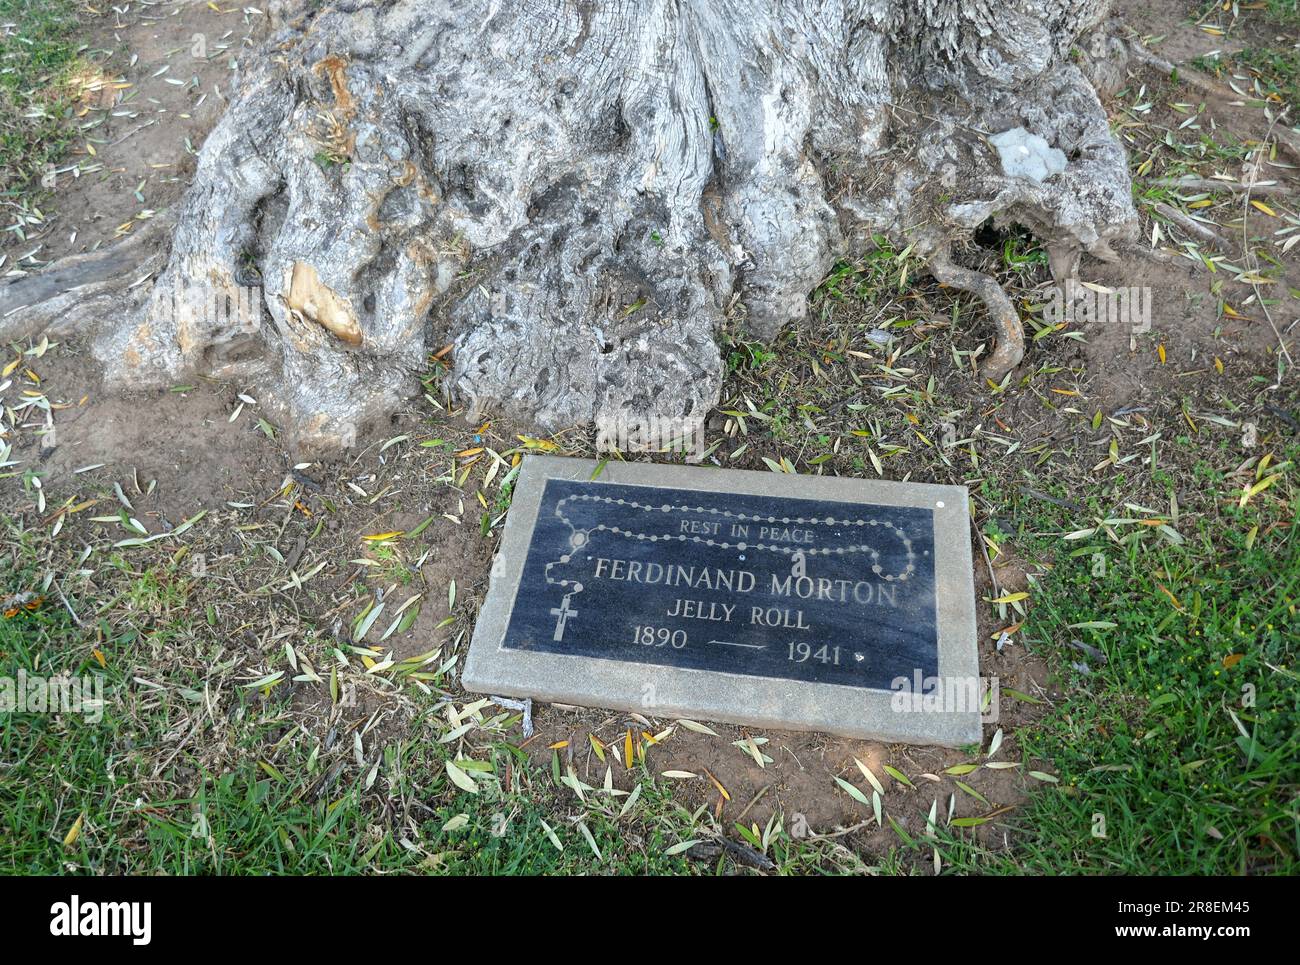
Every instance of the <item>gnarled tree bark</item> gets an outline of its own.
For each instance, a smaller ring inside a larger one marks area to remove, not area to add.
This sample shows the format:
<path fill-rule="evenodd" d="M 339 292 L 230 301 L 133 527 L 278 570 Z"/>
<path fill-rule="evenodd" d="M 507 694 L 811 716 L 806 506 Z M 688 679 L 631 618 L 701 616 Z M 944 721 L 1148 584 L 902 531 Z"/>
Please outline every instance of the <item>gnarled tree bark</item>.
<path fill-rule="evenodd" d="M 240 380 L 273 407 L 298 450 L 316 453 L 350 445 L 364 420 L 389 410 L 412 389 L 435 332 L 454 339 L 454 388 L 477 407 L 498 407 L 548 428 L 591 421 L 595 415 L 700 416 L 717 402 L 722 370 L 714 336 L 732 295 L 740 294 L 751 333 L 765 338 L 806 315 L 807 297 L 837 257 L 862 249 L 877 232 L 918 244 L 942 281 L 979 293 L 996 317 L 998 344 L 984 372 L 998 378 L 1021 360 L 1019 320 L 993 280 L 950 264 L 949 247 L 991 217 L 1017 221 L 1047 240 L 1058 270 L 1083 250 L 1103 257 L 1136 226 L 1126 163 L 1087 75 L 1111 53 L 1102 24 L 1109 0 L 341 0 L 316 11 L 272 4 L 280 27 L 259 57 L 245 65 L 228 112 L 204 144 L 192 187 L 157 241 L 82 259 L 0 289 L 0 338 L 88 325 L 108 383 L 130 388 L 164 387 L 199 372 Z M 987 137 L 1019 127 L 1044 139 L 1063 168 L 1040 180 L 1004 162 Z"/>

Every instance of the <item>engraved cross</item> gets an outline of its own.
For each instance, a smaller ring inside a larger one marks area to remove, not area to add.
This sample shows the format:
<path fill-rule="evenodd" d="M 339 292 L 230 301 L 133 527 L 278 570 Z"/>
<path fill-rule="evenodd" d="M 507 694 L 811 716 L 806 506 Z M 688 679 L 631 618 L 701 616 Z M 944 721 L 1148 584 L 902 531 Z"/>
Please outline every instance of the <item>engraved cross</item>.
<path fill-rule="evenodd" d="M 567 595 L 563 598 L 560 608 L 550 608 L 550 613 L 558 618 L 553 636 L 553 640 L 558 641 L 562 641 L 568 618 L 578 616 L 579 610 L 569 608 L 569 596 Z"/>

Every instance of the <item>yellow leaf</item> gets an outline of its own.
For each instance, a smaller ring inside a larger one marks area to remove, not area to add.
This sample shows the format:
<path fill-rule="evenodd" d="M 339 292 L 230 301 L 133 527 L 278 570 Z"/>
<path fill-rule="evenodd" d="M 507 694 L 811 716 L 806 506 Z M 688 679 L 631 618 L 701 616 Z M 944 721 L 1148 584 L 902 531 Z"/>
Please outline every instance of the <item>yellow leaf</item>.
<path fill-rule="evenodd" d="M 1276 473 L 1250 487 L 1244 491 L 1239 502 L 1239 508 L 1244 508 L 1251 498 L 1268 488 L 1281 477 L 1281 473 Z"/>
<path fill-rule="evenodd" d="M 1014 592 L 1016 593 L 1007 594 L 989 601 L 989 602 L 997 604 L 1018 602 L 1029 598 L 1029 593 L 1025 592 Z"/>
<path fill-rule="evenodd" d="M 730 793 L 706 767 L 704 772 L 717 789 L 724 800 L 729 802 L 732 799 Z"/>
<path fill-rule="evenodd" d="M 1258 210 L 1271 217 L 1277 217 L 1276 212 L 1267 205 L 1260 201 L 1252 199 L 1250 204 Z"/>
<path fill-rule="evenodd" d="M 1162 584 L 1157 581 L 1157 586 L 1171 601 L 1177 609 L 1182 610 L 1183 606 L 1175 595 Z"/>
<path fill-rule="evenodd" d="M 362 539 L 368 541 L 383 541 L 393 539 L 402 535 L 404 531 L 391 531 L 376 534 L 363 536 Z"/>
<path fill-rule="evenodd" d="M 82 829 L 84 821 L 84 811 L 75 821 L 63 840 L 63 844 L 65 848 L 70 848 L 75 844 L 78 839 Z"/>

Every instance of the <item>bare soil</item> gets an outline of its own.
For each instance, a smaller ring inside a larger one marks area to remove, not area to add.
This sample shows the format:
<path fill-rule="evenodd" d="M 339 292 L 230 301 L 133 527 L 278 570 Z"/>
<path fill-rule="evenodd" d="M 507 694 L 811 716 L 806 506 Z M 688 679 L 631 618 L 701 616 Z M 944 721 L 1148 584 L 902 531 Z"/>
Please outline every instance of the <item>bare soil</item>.
<path fill-rule="evenodd" d="M 57 168 L 77 167 L 57 175 L 55 183 L 41 189 L 44 223 L 23 242 L 7 233 L 0 242 L 0 252 L 7 248 L 37 249 L 24 268 L 95 249 L 132 229 L 133 223 L 151 211 L 162 211 L 180 199 L 193 173 L 197 151 L 225 109 L 230 82 L 240 58 L 248 55 L 267 32 L 267 18 L 249 7 L 184 0 L 148 4 L 139 0 L 111 8 L 89 24 L 89 48 L 82 57 L 95 68 L 74 78 L 74 90 L 81 90 L 75 113 L 86 134 Z"/>
<path fill-rule="evenodd" d="M 1194 5 L 1186 0 L 1151 0 L 1144 2 L 1120 1 L 1115 7 L 1125 24 L 1151 50 L 1172 63 L 1188 63 L 1202 56 L 1231 53 L 1253 46 L 1284 46 L 1297 41 L 1287 30 L 1260 17 L 1248 16 L 1235 19 L 1230 11 L 1224 11 L 1221 4 L 1208 10 L 1203 16 L 1196 18 Z"/>

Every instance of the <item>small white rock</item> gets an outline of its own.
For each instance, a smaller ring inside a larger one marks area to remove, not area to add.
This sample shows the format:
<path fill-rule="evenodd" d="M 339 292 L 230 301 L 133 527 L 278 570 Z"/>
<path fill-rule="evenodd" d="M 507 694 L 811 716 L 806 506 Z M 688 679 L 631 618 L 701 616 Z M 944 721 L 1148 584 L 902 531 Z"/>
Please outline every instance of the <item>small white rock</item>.
<path fill-rule="evenodd" d="M 1049 145 L 1044 138 L 1021 127 L 1017 127 L 990 137 L 989 141 L 998 151 L 1004 174 L 1010 177 L 1027 177 L 1039 183 L 1056 174 L 1063 172 L 1067 166 L 1064 152 Z"/>

